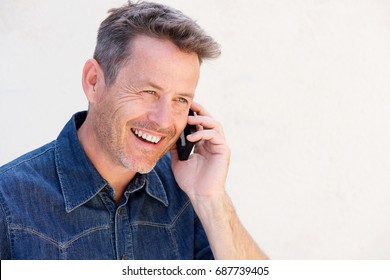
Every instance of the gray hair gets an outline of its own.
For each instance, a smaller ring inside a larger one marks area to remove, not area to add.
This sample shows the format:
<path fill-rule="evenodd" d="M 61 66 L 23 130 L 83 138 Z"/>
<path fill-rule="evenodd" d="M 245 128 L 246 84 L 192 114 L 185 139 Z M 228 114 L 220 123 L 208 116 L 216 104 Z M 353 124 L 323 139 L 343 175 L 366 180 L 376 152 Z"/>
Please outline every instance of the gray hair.
<path fill-rule="evenodd" d="M 167 39 L 174 43 L 178 48 L 184 52 L 197 54 L 200 62 L 204 60 L 218 57 L 221 53 L 219 44 L 211 37 L 207 35 L 203 29 L 193 20 L 179 11 L 170 7 L 160 4 L 148 2 L 144 2 L 132 3 L 130 0 L 127 5 L 109 10 L 109 15 L 101 24 L 98 33 L 97 42 L 94 54 L 94 58 L 99 63 L 103 70 L 105 77 L 106 86 L 112 85 L 115 81 L 119 69 L 127 62 L 130 57 L 130 44 L 137 35 L 145 35 L 163 39 Z"/>

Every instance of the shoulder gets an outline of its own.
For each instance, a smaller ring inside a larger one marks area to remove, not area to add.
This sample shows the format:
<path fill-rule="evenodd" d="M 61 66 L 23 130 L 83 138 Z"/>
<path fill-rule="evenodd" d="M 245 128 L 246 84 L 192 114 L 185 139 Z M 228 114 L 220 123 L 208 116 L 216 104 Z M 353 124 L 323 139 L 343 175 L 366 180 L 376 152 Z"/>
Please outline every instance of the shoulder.
<path fill-rule="evenodd" d="M 14 218 L 30 211 L 32 205 L 37 203 L 39 197 L 45 196 L 42 190 L 50 180 L 56 180 L 53 174 L 55 169 L 54 162 L 54 151 L 55 143 L 51 142 L 16 159 L 0 167 L 0 205 L 2 218 L 0 218 L 4 223 L 4 217 L 7 217 L 7 221 L 11 222 Z"/>
<path fill-rule="evenodd" d="M 54 141 L 23 155 L 16 159 L 0 167 L 0 191 L 4 190 L 7 186 L 21 184 L 28 181 L 33 181 L 33 179 L 44 174 L 50 173 L 55 167 L 55 141 Z"/>
<path fill-rule="evenodd" d="M 31 165 L 31 164 L 35 165 L 40 163 L 44 160 L 46 162 L 44 159 L 51 156 L 51 154 L 54 154 L 55 142 L 57 141 L 53 141 L 43 146 L 25 154 L 0 167 L 0 177 L 4 174 L 12 170 L 17 169 L 22 169 L 27 165 Z"/>

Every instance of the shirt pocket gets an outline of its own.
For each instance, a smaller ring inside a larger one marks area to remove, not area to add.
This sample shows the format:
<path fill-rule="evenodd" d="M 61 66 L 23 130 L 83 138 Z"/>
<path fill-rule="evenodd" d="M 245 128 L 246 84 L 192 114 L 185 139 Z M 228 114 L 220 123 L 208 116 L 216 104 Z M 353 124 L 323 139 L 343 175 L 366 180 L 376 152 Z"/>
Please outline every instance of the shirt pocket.
<path fill-rule="evenodd" d="M 141 259 L 150 260 L 165 259 L 169 260 L 176 259 L 181 259 L 177 242 L 174 230 L 168 225 L 161 225 L 152 223 L 142 222 L 136 224 L 132 226 L 132 243 L 133 247 L 134 259 Z"/>

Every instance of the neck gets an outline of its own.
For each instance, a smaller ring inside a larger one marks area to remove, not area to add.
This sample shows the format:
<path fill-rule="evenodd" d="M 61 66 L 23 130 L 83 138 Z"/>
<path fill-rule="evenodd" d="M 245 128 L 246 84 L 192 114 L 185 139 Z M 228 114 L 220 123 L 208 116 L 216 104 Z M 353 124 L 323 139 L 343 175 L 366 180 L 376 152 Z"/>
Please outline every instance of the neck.
<path fill-rule="evenodd" d="M 124 167 L 113 162 L 105 152 L 99 144 L 93 131 L 87 123 L 88 116 L 83 125 L 79 128 L 78 133 L 78 137 L 84 150 L 94 166 L 102 177 L 112 186 L 115 192 L 115 201 L 118 203 L 121 199 L 125 191 L 127 186 L 131 180 L 135 177 L 136 173 L 130 171 Z"/>

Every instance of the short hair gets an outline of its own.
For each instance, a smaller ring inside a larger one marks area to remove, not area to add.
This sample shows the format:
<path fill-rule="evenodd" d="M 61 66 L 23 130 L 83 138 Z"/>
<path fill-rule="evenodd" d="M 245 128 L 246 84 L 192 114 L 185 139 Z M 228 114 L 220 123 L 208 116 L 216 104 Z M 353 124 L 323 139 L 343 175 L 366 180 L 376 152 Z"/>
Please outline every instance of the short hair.
<path fill-rule="evenodd" d="M 99 63 L 104 72 L 106 87 L 113 84 L 121 67 L 129 60 L 131 53 L 130 45 L 133 39 L 138 35 L 145 35 L 163 39 L 167 39 L 174 43 L 182 52 L 197 53 L 200 63 L 205 59 L 210 59 L 218 57 L 221 53 L 219 44 L 211 37 L 207 35 L 203 29 L 193 20 L 180 11 L 165 5 L 149 2 L 144 2 L 132 3 L 130 0 L 127 5 L 109 10 L 109 15 L 101 24 L 98 31 L 97 42 L 94 54 L 94 59 Z"/>

